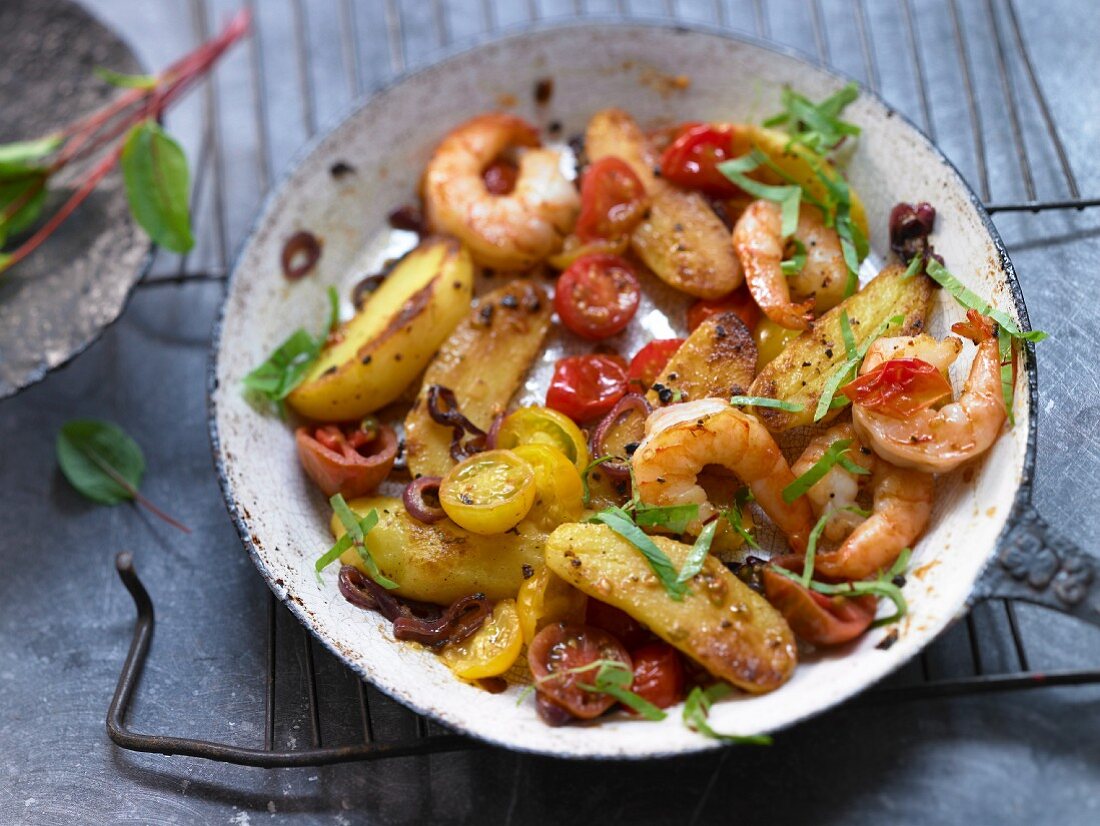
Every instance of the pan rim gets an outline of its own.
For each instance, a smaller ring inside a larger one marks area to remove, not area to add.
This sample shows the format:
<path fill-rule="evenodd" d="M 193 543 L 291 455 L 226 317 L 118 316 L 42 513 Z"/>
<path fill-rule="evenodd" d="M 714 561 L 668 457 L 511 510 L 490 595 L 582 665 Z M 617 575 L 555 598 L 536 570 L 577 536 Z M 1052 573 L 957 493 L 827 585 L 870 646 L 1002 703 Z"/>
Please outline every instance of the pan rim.
<path fill-rule="evenodd" d="M 514 751 L 573 760 L 643 760 L 679 757 L 732 745 L 718 740 L 700 741 L 696 747 L 635 753 L 579 752 L 550 751 L 501 740 L 445 718 L 438 712 L 373 681 L 318 630 L 317 620 L 283 588 L 276 584 L 276 579 L 259 553 L 233 493 L 225 463 L 217 421 L 218 358 L 230 296 L 244 256 L 283 189 L 303 165 L 336 130 L 384 94 L 417 77 L 444 69 L 447 65 L 486 48 L 504 45 L 536 35 L 581 28 L 666 30 L 684 36 L 707 35 L 747 45 L 800 62 L 810 69 L 841 83 L 856 83 L 861 93 L 903 123 L 911 133 L 949 171 L 972 205 L 997 253 L 997 259 L 1022 330 L 1032 329 L 1019 281 L 1006 248 L 985 206 L 955 165 L 920 127 L 862 82 L 832 68 L 798 49 L 713 25 L 652 19 L 630 19 L 595 15 L 583 20 L 545 20 L 504 26 L 491 34 L 465 39 L 433 52 L 422 65 L 407 69 L 347 106 L 296 151 L 258 206 L 254 218 L 236 250 L 213 331 L 207 374 L 208 429 L 213 459 L 223 499 L 241 541 L 272 592 L 317 639 L 354 672 L 405 707 L 475 741 Z M 1032 343 L 1023 341 L 1022 355 L 1027 374 L 1028 425 L 1020 477 L 1007 518 L 956 615 L 913 653 L 924 649 L 971 608 L 976 600 L 975 586 L 984 578 L 1021 513 L 1029 506 L 1037 439 L 1037 367 Z M 870 687 L 873 683 L 846 695 L 813 715 L 838 706 Z M 796 716 L 771 731 L 779 731 L 809 718 L 806 714 Z M 880 680 L 902 666 L 907 660 L 895 662 Z"/>

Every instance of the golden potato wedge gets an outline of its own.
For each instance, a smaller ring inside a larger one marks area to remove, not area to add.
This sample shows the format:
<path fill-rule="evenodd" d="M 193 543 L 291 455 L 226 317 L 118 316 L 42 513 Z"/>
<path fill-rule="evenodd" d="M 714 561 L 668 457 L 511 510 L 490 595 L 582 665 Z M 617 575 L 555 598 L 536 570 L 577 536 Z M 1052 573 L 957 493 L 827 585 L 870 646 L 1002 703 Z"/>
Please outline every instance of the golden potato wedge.
<path fill-rule="evenodd" d="M 658 159 L 657 154 L 638 125 L 629 114 L 622 110 L 613 108 L 600 111 L 591 117 L 585 131 L 585 154 L 590 162 L 609 156 L 618 157 L 629 165 L 645 186 L 647 191 L 651 191 L 656 180 L 654 173 Z"/>
<path fill-rule="evenodd" d="M 319 421 L 345 421 L 359 418 L 392 402 L 418 376 L 440 345 L 468 311 L 473 289 L 473 265 L 468 251 L 452 238 L 428 238 L 400 262 L 355 316 L 335 332 L 300 385 L 288 397 L 287 401 L 299 414 Z"/>
<path fill-rule="evenodd" d="M 599 112 L 590 119 L 585 136 L 585 152 L 591 162 L 611 155 L 622 159 L 635 171 L 651 196 L 652 201 L 649 215 L 635 229 L 631 236 L 631 246 L 640 259 L 663 281 L 691 295 L 703 298 L 716 298 L 729 293 L 743 282 L 742 270 L 732 248 L 729 231 L 701 195 L 674 187 L 653 174 L 657 159 L 643 132 L 629 115 L 621 110 L 610 109 Z"/>
<path fill-rule="evenodd" d="M 651 190 L 651 207 L 648 215 L 631 233 L 631 249 L 657 276 L 670 285 L 690 295 L 705 299 L 716 299 L 731 292 L 743 283 L 743 272 L 732 246 L 730 232 L 700 194 L 678 188 L 658 179 Z"/>
<path fill-rule="evenodd" d="M 734 576 L 715 557 L 707 557 L 701 571 L 688 583 L 691 591 L 682 601 L 673 601 L 654 575 L 641 552 L 607 526 L 594 524 L 569 524 L 558 527 L 546 540 L 546 564 L 554 573 L 589 596 L 619 608 L 706 668 L 710 673 L 754 694 L 773 690 L 786 682 L 798 662 L 794 636 L 783 617 L 762 597 Z M 652 538 L 678 570 L 691 550 L 691 546 L 661 537 Z"/>
<path fill-rule="evenodd" d="M 491 536 L 481 536 L 462 529 L 448 519 L 429 526 L 409 516 L 400 498 L 367 497 L 348 502 L 352 511 L 362 518 L 374 508 L 380 519 L 367 538 L 367 545 L 382 572 L 400 585 L 395 594 L 408 598 L 447 605 L 462 597 L 479 592 L 494 600 L 514 598 L 524 580 L 524 567 L 533 570 L 543 565 L 544 534 L 521 522 L 518 531 Z M 342 554 L 341 563 L 355 566 L 366 572 L 356 548 Z M 334 516 L 330 527 L 337 540 L 345 531 L 342 523 Z"/>
<path fill-rule="evenodd" d="M 816 320 L 811 328 L 804 331 L 763 368 L 750 387 L 748 395 L 773 398 L 800 405 L 802 409 L 796 412 L 767 408 L 756 408 L 755 412 L 771 431 L 777 432 L 812 423 L 816 408 L 825 384 L 836 368 L 847 359 L 840 326 L 841 312 L 847 312 L 857 346 L 862 345 L 884 321 L 894 316 L 903 316 L 902 325 L 890 329 L 889 335 L 911 335 L 924 330 L 932 294 L 933 282 L 923 274 L 906 279 L 903 267 L 894 265 L 886 268 L 862 289 Z"/>
<path fill-rule="evenodd" d="M 757 356 L 756 347 L 752 334 L 739 317 L 734 312 L 726 312 L 711 317 L 698 326 L 672 356 L 656 384 L 673 391 L 680 391 L 682 401 L 686 401 L 712 397 L 725 398 L 746 393 L 755 376 Z M 656 407 L 661 404 L 659 391 L 651 388 L 646 395 L 650 404 Z"/>
<path fill-rule="evenodd" d="M 427 408 L 427 392 L 432 385 L 442 385 L 454 391 L 460 411 L 477 426 L 488 431 L 494 415 L 504 410 L 540 349 L 548 329 L 553 308 L 543 289 L 532 281 L 516 280 L 485 295 L 442 345 L 425 372 L 420 393 L 405 420 L 408 465 L 414 476 L 443 476 L 455 464 L 450 454 L 452 429 L 432 421 Z"/>

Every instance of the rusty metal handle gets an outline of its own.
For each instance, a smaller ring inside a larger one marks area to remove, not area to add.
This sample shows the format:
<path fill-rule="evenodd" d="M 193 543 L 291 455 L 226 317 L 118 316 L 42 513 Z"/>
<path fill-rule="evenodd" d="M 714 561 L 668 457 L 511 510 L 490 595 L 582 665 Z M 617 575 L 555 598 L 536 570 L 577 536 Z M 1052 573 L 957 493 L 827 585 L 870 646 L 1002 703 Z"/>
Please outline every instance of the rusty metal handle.
<path fill-rule="evenodd" d="M 1027 601 L 1055 609 L 1100 626 L 1100 560 L 1051 528 L 1029 502 L 1023 509 L 1002 540 L 997 556 L 976 585 L 974 595 L 976 601 L 993 598 L 1003 598 Z"/>

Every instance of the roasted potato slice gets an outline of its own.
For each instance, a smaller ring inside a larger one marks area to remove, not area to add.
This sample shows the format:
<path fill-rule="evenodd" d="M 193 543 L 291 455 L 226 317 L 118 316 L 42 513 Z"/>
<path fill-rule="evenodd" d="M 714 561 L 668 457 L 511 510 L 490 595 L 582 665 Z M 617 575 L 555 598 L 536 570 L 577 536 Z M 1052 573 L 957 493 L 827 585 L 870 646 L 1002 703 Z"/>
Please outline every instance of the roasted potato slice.
<path fill-rule="evenodd" d="M 469 253 L 454 239 L 432 237 L 404 257 L 354 317 L 335 332 L 300 385 L 286 399 L 300 415 L 320 421 L 344 421 L 357 419 L 392 402 L 416 378 L 451 331 L 468 311 L 472 295 L 473 267 Z"/>
<path fill-rule="evenodd" d="M 700 194 L 676 188 L 655 176 L 656 156 L 642 131 L 629 115 L 619 109 L 600 111 L 591 118 L 585 134 L 585 152 L 591 162 L 610 155 L 622 159 L 635 171 L 651 196 L 650 214 L 635 229 L 631 237 L 631 246 L 640 259 L 663 281 L 693 296 L 710 299 L 727 294 L 741 285 L 743 278 L 741 267 L 733 251 L 729 231 Z"/>
<path fill-rule="evenodd" d="M 513 532 L 491 536 L 481 536 L 462 529 L 448 519 L 429 526 L 408 515 L 400 498 L 368 497 L 351 501 L 348 506 L 362 519 L 372 508 L 377 511 L 380 520 L 367 536 L 367 546 L 382 572 L 400 585 L 395 594 L 408 598 L 447 605 L 462 597 L 479 592 L 494 600 L 514 598 L 524 580 L 524 568 L 536 569 L 543 565 L 545 534 L 524 522 Z M 341 563 L 355 566 L 366 572 L 357 550 L 353 548 L 342 554 Z M 335 515 L 330 527 L 337 540 L 346 530 Z"/>
<path fill-rule="evenodd" d="M 816 320 L 811 327 L 790 342 L 780 354 L 764 367 L 751 386 L 748 395 L 773 398 L 800 405 L 802 409 L 796 412 L 767 408 L 756 408 L 756 413 L 771 431 L 777 432 L 812 423 L 816 408 L 825 384 L 835 369 L 847 359 L 841 332 L 840 317 L 842 312 L 847 312 L 857 346 L 862 345 L 883 322 L 896 315 L 903 316 L 902 326 L 890 329 L 889 335 L 911 335 L 923 331 L 927 318 L 934 283 L 923 274 L 906 279 L 904 267 L 893 265 L 886 268 L 862 289 Z"/>
<path fill-rule="evenodd" d="M 732 395 L 744 394 L 752 383 L 755 375 L 757 357 L 756 346 L 751 332 L 734 312 L 725 312 L 711 317 L 698 326 L 674 354 L 655 384 L 672 391 L 680 391 L 682 401 L 696 400 L 709 397 L 728 398 Z M 655 407 L 661 404 L 659 389 L 650 389 L 647 394 L 648 401 Z"/>
<path fill-rule="evenodd" d="M 585 134 L 585 154 L 590 162 L 609 156 L 617 157 L 627 163 L 650 192 L 656 180 L 654 172 L 658 159 L 642 130 L 629 114 L 619 109 L 608 109 L 597 112 L 590 118 Z"/>
<path fill-rule="evenodd" d="M 734 576 L 714 557 L 707 558 L 702 569 L 689 583 L 691 592 L 681 601 L 674 601 L 657 580 L 641 552 L 607 526 L 594 524 L 569 524 L 558 527 L 546 540 L 546 563 L 554 573 L 589 596 L 619 608 L 705 667 L 710 673 L 754 694 L 773 690 L 786 682 L 798 662 L 794 636 L 783 617 L 762 597 Z M 652 538 L 678 570 L 691 550 L 691 546 L 661 537 Z"/>
<path fill-rule="evenodd" d="M 716 299 L 731 292 L 743 283 L 743 271 L 733 249 L 729 230 L 699 193 L 683 190 L 658 180 L 651 191 L 651 204 L 649 215 L 631 233 L 631 249 L 657 276 L 670 285 L 690 295 L 705 299 Z"/>
<path fill-rule="evenodd" d="M 540 350 L 549 326 L 553 307 L 542 288 L 529 280 L 516 280 L 485 295 L 442 345 L 426 371 L 417 400 L 405 419 L 406 447 L 410 471 L 415 475 L 442 476 L 455 464 L 450 454 L 452 429 L 432 421 L 427 408 L 427 391 L 433 385 L 442 385 L 453 391 L 460 411 L 475 425 L 487 431 L 495 415 L 504 410 Z"/>

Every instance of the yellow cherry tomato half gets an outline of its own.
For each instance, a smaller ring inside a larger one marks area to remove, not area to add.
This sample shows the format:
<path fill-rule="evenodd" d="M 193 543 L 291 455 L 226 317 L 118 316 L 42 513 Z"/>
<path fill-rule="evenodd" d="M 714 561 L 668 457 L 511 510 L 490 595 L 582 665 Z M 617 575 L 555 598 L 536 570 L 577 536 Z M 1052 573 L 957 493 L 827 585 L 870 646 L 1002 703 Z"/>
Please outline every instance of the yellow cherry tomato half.
<path fill-rule="evenodd" d="M 554 622 L 564 622 L 571 625 L 584 624 L 587 600 L 586 595 L 566 582 L 544 566 L 523 582 L 517 595 L 516 604 L 523 641 L 528 645 L 540 629 Z"/>
<path fill-rule="evenodd" d="M 567 416 L 555 410 L 540 406 L 519 408 L 504 419 L 498 433 L 497 444 L 499 448 L 510 449 L 523 444 L 545 444 L 558 449 L 581 473 L 590 462 L 585 436 L 578 426 Z"/>
<path fill-rule="evenodd" d="M 531 465 L 510 450 L 499 449 L 476 454 L 466 459 L 451 469 L 440 484 L 439 500 L 448 517 L 461 527 L 474 533 L 485 535 L 503 533 L 518 524 L 533 506 L 536 496 L 535 472 Z"/>
<path fill-rule="evenodd" d="M 504 599 L 496 603 L 491 614 L 474 634 L 464 640 L 447 646 L 439 655 L 444 662 L 460 679 L 473 680 L 498 676 L 508 671 L 520 656 L 524 640 L 521 630 L 515 599 Z"/>
<path fill-rule="evenodd" d="M 513 449 L 514 453 L 529 463 L 535 472 L 536 500 L 526 518 L 539 528 L 548 532 L 566 522 L 577 522 L 583 513 L 583 484 L 578 470 L 563 453 L 555 448 L 544 444 L 533 443 L 520 445 Z"/>
<path fill-rule="evenodd" d="M 758 324 L 754 332 L 754 338 L 757 346 L 758 356 L 757 371 L 761 370 L 784 350 L 789 342 L 798 336 L 801 331 L 788 329 L 779 325 L 767 318 L 763 318 Z"/>

